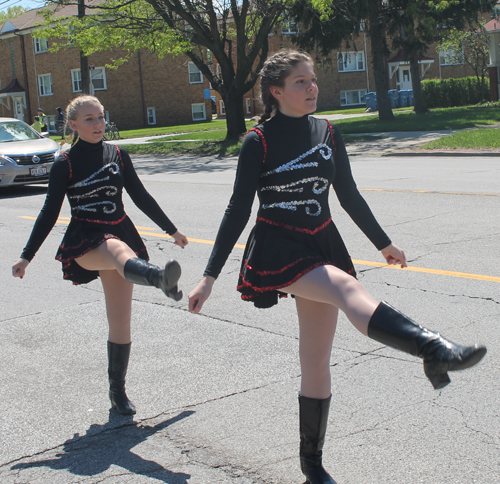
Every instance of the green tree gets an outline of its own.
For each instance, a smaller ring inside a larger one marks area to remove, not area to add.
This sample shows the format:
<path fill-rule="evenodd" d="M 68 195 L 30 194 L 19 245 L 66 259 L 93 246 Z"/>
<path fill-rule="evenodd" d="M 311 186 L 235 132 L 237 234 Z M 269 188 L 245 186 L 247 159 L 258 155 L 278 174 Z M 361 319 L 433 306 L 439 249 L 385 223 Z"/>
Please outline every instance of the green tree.
<path fill-rule="evenodd" d="M 473 28 L 467 31 L 462 31 L 453 29 L 448 31 L 442 36 L 442 40 L 438 44 L 438 50 L 446 55 L 447 62 L 451 64 L 467 64 L 472 68 L 481 87 L 481 96 L 487 96 L 486 81 L 487 69 L 489 62 L 489 36 L 484 27 L 484 22 L 480 22 L 479 28 Z"/>
<path fill-rule="evenodd" d="M 8 7 L 7 9 L 0 12 L 0 25 L 2 25 L 6 20 L 15 18 L 27 12 L 30 9 L 20 6 L 14 6 L 12 7 Z"/>
<path fill-rule="evenodd" d="M 243 95 L 255 85 L 259 73 L 268 54 L 268 36 L 277 22 L 281 19 L 288 0 L 202 0 L 106 0 L 102 3 L 86 9 L 92 11 L 79 18 L 56 19 L 48 9 L 46 15 L 47 26 L 43 32 L 48 37 L 57 39 L 53 48 L 76 47 L 87 56 L 94 52 L 120 48 L 129 55 L 140 49 L 147 49 L 159 56 L 185 54 L 211 83 L 212 88 L 219 92 L 225 104 L 227 121 L 227 139 L 236 140 L 246 131 L 243 102 Z M 115 66 L 127 61 L 127 55 L 113 61 Z M 214 67 L 214 59 L 220 67 L 220 75 Z M 67 0 L 57 0 L 55 4 L 68 4 Z"/>
<path fill-rule="evenodd" d="M 386 27 L 388 19 L 387 10 L 387 2 L 382 0 L 299 0 L 290 11 L 300 25 L 299 33 L 295 39 L 301 47 L 309 50 L 316 49 L 325 56 L 345 44 L 350 45 L 363 28 L 371 39 L 371 55 L 377 96 L 379 119 L 383 121 L 388 121 L 394 119 L 388 94 L 389 86 L 388 72 L 386 66 L 386 58 L 390 54 L 386 33 Z"/>
<path fill-rule="evenodd" d="M 388 0 L 389 10 L 388 32 L 392 39 L 392 47 L 396 49 L 402 49 L 409 61 L 414 97 L 414 109 L 418 115 L 426 112 L 422 91 L 418 56 L 426 53 L 430 44 L 440 40 L 444 30 L 453 29 L 462 30 L 478 21 L 481 12 L 490 12 L 497 0 Z"/>

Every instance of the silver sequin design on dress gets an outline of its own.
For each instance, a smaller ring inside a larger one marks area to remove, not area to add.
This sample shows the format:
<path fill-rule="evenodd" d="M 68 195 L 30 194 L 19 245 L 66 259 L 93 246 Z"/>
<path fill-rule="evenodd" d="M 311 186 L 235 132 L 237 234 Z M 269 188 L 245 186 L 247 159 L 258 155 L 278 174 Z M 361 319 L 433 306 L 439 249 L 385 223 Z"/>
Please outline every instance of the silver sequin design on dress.
<path fill-rule="evenodd" d="M 304 158 L 318 151 L 325 160 L 331 159 L 332 149 L 328 146 L 324 144 L 319 144 L 295 159 L 272 170 L 263 173 L 262 177 L 277 173 L 311 167 L 316 167 L 320 164 L 316 161 L 300 163 Z M 304 187 L 293 188 L 299 185 L 314 182 L 312 189 L 313 193 L 320 194 L 328 188 L 329 182 L 326 178 L 320 177 L 311 177 L 302 179 L 298 181 L 283 185 L 278 185 L 263 187 L 260 191 L 293 192 L 304 192 Z M 305 210 L 306 214 L 313 216 L 318 216 L 321 212 L 321 206 L 317 200 L 307 200 L 284 202 L 278 202 L 270 204 L 263 204 L 262 209 L 278 208 L 287 210 L 296 211 L 298 206 L 302 205 L 306 205 Z M 316 212 L 311 212 L 310 205 L 316 206 Z"/>
<path fill-rule="evenodd" d="M 115 175 L 120 172 L 119 165 L 114 162 L 110 162 L 87 178 L 67 188 L 69 189 L 89 186 L 99 182 L 107 181 L 110 179 L 110 175 L 100 178 L 95 178 L 100 174 L 108 170 L 111 174 Z M 73 210 L 82 211 L 97 212 L 97 207 L 102 206 L 102 211 L 107 214 L 115 213 L 116 209 L 116 203 L 109 201 L 104 201 L 86 204 L 73 207 Z M 99 196 L 97 192 L 101 190 L 107 189 L 106 196 L 113 196 L 117 194 L 118 188 L 113 185 L 106 185 L 80 195 L 72 195 L 68 197 L 71 199 L 77 199 L 94 198 Z"/>

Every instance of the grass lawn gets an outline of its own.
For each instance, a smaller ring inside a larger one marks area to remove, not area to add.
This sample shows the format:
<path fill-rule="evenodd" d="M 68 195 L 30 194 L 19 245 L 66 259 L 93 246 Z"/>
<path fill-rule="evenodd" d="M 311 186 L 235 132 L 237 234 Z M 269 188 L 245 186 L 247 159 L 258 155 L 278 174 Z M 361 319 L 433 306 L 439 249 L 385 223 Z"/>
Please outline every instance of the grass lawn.
<path fill-rule="evenodd" d="M 454 133 L 428 143 L 419 147 L 418 149 L 426 149 L 447 150 L 464 149 L 481 150 L 500 149 L 500 129 L 496 128 L 482 128 L 480 129 L 467 130 Z"/>
<path fill-rule="evenodd" d="M 465 107 L 435 109 L 424 115 L 417 115 L 407 108 L 401 108 L 394 110 L 395 120 L 388 122 L 380 122 L 377 116 L 367 116 L 337 120 L 333 121 L 340 129 L 343 135 L 366 133 L 401 131 L 423 131 L 471 128 L 477 126 L 493 124 L 500 122 L 500 110 L 494 107 L 477 109 L 468 109 Z M 125 149 L 131 153 L 140 154 L 165 154 L 176 153 L 216 155 L 237 155 L 241 146 L 241 142 L 228 142 L 224 141 L 226 133 L 226 120 L 213 120 L 213 121 L 174 126 L 154 127 L 120 131 L 121 138 L 128 138 L 158 135 L 175 135 L 141 145 L 126 145 Z M 360 114 L 365 112 L 365 107 L 351 109 L 323 112 L 318 112 L 315 114 Z M 247 120 L 247 130 L 254 126 L 254 121 Z M 195 142 L 173 142 L 183 140 L 198 140 Z M 352 141 L 351 137 L 345 136 L 345 142 Z M 61 141 L 58 136 L 50 136 L 57 141 Z M 463 136 L 478 136 L 467 134 Z M 429 149 L 438 149 L 433 147 Z"/>

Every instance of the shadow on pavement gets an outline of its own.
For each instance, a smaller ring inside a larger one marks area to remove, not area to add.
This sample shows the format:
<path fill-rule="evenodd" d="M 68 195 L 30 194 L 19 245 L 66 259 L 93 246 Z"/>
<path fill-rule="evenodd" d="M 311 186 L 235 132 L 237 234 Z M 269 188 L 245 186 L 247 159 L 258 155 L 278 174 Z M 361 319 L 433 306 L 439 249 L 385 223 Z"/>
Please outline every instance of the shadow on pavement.
<path fill-rule="evenodd" d="M 47 192 L 48 184 L 42 185 L 24 185 L 11 186 L 0 188 L 0 198 L 14 198 L 31 196 L 43 194 Z"/>
<path fill-rule="evenodd" d="M 10 468 L 14 470 L 42 467 L 48 467 L 54 470 L 66 470 L 74 475 L 87 476 L 92 476 L 100 474 L 106 471 L 112 466 L 118 466 L 134 474 L 149 476 L 166 483 L 173 484 L 188 484 L 189 474 L 172 472 L 153 461 L 145 459 L 131 451 L 132 448 L 145 441 L 151 436 L 173 424 L 195 413 L 194 411 L 185 411 L 172 418 L 153 426 L 141 425 L 134 421 L 132 416 L 115 418 L 114 411 L 110 411 L 110 421 L 104 425 L 92 424 L 84 435 L 75 434 L 72 439 L 67 440 L 63 445 L 63 451 L 57 454 L 56 458 L 17 464 Z M 121 422 L 121 426 L 115 427 L 117 422 Z"/>
<path fill-rule="evenodd" d="M 225 171 L 236 167 L 237 161 L 236 157 L 199 156 L 189 155 L 132 155 L 134 167 L 139 175 L 151 175 L 163 173 L 178 174 L 215 173 L 214 172 Z"/>

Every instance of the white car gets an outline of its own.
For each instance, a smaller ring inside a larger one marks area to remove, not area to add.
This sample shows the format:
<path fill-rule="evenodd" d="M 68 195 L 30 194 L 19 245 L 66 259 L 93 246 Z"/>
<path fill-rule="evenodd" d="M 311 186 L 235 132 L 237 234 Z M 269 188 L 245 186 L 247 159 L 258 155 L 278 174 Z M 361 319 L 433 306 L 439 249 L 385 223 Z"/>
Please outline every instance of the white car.
<path fill-rule="evenodd" d="M 0 117 L 0 187 L 38 183 L 48 183 L 49 173 L 53 163 L 59 155 L 60 147 L 56 141 L 44 137 L 26 123 L 14 118 Z"/>

